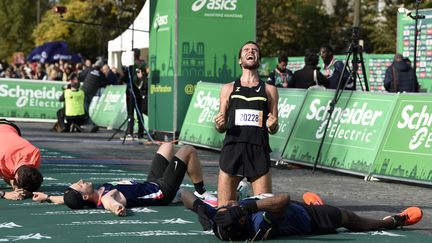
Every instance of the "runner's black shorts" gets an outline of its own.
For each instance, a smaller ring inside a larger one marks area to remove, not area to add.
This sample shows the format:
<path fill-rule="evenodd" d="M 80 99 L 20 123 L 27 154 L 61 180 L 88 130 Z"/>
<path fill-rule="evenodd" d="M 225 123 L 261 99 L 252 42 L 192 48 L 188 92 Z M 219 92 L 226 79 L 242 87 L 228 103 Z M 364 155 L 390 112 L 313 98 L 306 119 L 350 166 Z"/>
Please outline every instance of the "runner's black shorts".
<path fill-rule="evenodd" d="M 342 214 L 340 209 L 336 207 L 328 205 L 310 205 L 302 204 L 310 215 L 312 227 L 311 232 L 313 234 L 331 234 L 336 233 L 337 228 L 342 227 Z"/>
<path fill-rule="evenodd" d="M 246 143 L 228 143 L 223 146 L 220 157 L 219 164 L 221 170 L 230 175 L 235 176 L 246 177 L 250 182 L 264 175 L 269 172 L 270 166 L 270 151 L 262 146 Z"/>
<path fill-rule="evenodd" d="M 160 201 L 161 205 L 167 205 L 172 201 L 176 194 L 184 178 L 187 168 L 186 164 L 181 160 L 174 156 L 173 161 L 168 161 L 165 157 L 160 154 L 156 153 L 153 159 L 150 170 L 148 174 L 147 181 L 157 183 L 164 195 L 163 199 Z"/>

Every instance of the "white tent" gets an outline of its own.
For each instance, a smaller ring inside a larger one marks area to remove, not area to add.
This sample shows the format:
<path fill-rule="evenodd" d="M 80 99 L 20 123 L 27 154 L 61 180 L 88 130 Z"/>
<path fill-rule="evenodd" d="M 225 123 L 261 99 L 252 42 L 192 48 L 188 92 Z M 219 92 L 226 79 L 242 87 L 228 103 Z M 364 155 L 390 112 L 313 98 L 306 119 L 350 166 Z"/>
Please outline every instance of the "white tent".
<path fill-rule="evenodd" d="M 146 1 L 142 9 L 134 21 L 134 23 L 118 37 L 108 42 L 108 65 L 111 67 L 121 67 L 121 56 L 124 51 L 132 51 L 132 35 L 133 37 L 133 48 L 142 49 L 144 53 L 148 53 L 149 43 L 149 32 L 142 32 L 145 31 L 149 31 L 149 27 L 150 1 Z"/>

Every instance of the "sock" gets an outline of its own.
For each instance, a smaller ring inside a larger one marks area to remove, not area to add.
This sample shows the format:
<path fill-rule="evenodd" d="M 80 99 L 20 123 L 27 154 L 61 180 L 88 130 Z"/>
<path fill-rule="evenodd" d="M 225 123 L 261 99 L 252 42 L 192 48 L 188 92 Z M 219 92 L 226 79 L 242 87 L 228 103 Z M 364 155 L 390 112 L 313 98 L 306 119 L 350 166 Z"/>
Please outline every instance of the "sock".
<path fill-rule="evenodd" d="M 204 186 L 204 184 L 202 180 L 201 182 L 195 183 L 194 184 L 195 191 L 199 193 L 199 194 L 203 194 L 206 190 Z"/>

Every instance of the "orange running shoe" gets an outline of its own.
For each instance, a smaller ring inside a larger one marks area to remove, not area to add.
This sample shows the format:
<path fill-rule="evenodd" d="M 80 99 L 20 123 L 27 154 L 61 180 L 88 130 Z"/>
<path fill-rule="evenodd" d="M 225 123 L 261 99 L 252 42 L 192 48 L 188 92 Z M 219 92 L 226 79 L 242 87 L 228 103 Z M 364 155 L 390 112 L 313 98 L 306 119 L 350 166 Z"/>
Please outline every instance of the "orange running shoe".
<path fill-rule="evenodd" d="M 401 213 L 396 215 L 390 216 L 385 217 L 384 220 L 390 218 L 392 218 L 395 223 L 395 227 L 412 225 L 418 223 L 422 218 L 423 214 L 421 209 L 417 207 L 410 207 L 406 209 Z"/>
<path fill-rule="evenodd" d="M 325 205 L 320 197 L 320 196 L 315 193 L 311 192 L 307 192 L 303 194 L 303 199 L 306 204 L 311 205 Z"/>

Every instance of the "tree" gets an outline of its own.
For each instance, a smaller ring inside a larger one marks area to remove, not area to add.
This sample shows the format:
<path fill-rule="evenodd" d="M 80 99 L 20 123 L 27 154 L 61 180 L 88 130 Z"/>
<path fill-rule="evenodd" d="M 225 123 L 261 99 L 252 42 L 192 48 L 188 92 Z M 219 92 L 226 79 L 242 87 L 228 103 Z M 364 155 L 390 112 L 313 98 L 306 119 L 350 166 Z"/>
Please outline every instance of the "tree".
<path fill-rule="evenodd" d="M 327 30 L 329 25 L 329 19 L 322 6 L 322 1 L 316 0 L 292 0 L 288 1 L 284 0 L 259 0 L 257 10 L 257 41 L 261 48 L 263 56 L 274 56 L 280 53 L 286 53 L 291 56 L 300 56 L 304 55 L 304 50 L 308 48 L 318 48 L 324 40 L 328 39 L 331 34 L 322 30 Z"/>
<path fill-rule="evenodd" d="M 373 10 L 377 2 L 373 0 L 363 0 L 363 8 L 366 21 L 362 26 L 365 30 L 367 40 L 366 46 L 369 53 L 396 53 L 397 18 L 397 9 L 400 7 L 404 7 L 414 11 L 415 7 L 415 1 L 409 0 L 402 0 L 386 1 L 386 6 L 380 14 Z M 432 7 L 432 1 L 422 3 L 420 7 L 423 9 Z"/>
<path fill-rule="evenodd" d="M 0 26 L 2 26 L 2 34 L 0 34 L 0 59 L 10 59 L 14 52 L 21 51 L 28 53 L 34 46 L 33 41 L 29 37 L 37 23 L 37 1 L 19 0 L 2 0 L 0 3 Z M 40 0 L 40 10 L 43 12 L 50 8 L 49 0 Z"/>
<path fill-rule="evenodd" d="M 135 14 L 132 11 L 131 7 L 135 1 L 131 0 L 125 1 L 99 0 L 87 1 L 64 1 L 67 11 L 62 18 L 57 14 L 51 11 L 46 12 L 41 22 L 34 31 L 33 35 L 36 45 L 40 45 L 46 42 L 63 40 L 67 42 L 72 51 L 81 53 L 83 55 L 94 59 L 98 56 L 106 56 L 108 41 L 112 39 L 125 30 L 133 20 L 133 16 L 142 8 L 145 1 L 140 1 L 135 7 Z M 109 27 L 97 26 L 102 25 Z"/>

